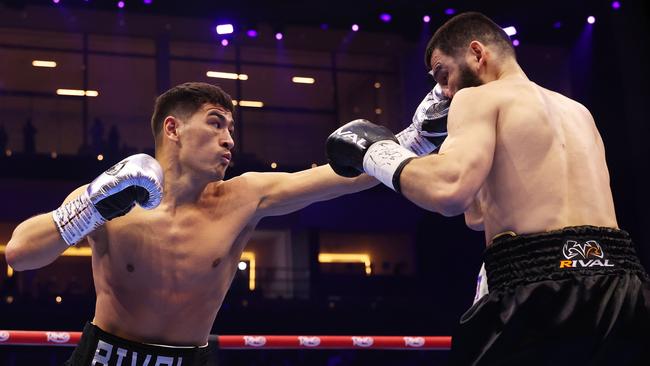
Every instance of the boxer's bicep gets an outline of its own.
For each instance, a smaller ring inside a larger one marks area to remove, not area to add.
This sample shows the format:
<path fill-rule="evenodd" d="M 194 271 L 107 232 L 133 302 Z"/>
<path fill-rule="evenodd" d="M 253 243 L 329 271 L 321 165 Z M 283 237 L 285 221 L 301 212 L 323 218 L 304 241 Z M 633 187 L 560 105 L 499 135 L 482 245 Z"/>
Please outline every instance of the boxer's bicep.
<path fill-rule="evenodd" d="M 412 201 L 424 208 L 450 216 L 461 214 L 466 211 L 484 182 L 492 166 L 496 137 L 496 129 L 497 107 L 491 98 L 481 96 L 482 92 L 476 88 L 460 90 L 454 97 L 448 117 L 448 136 L 437 155 L 432 155 L 414 160 L 404 168 L 400 180 L 403 194 Z"/>
<path fill-rule="evenodd" d="M 258 173 L 260 201 L 258 208 L 258 217 L 273 216 L 287 214 L 299 210 L 315 202 L 332 199 L 345 194 L 353 193 L 367 189 L 378 184 L 375 179 L 364 174 L 356 178 L 346 178 L 336 175 L 329 165 L 326 165 L 293 173 Z"/>

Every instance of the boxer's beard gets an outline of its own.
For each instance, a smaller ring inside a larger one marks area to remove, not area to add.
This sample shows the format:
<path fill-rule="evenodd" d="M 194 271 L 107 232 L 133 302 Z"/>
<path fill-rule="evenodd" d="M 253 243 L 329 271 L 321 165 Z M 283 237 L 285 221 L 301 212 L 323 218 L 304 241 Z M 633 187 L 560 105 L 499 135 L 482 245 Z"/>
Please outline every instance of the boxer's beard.
<path fill-rule="evenodd" d="M 469 67 L 466 62 L 463 61 L 459 66 L 459 74 L 460 72 L 459 81 L 459 85 L 458 90 L 469 87 L 474 87 L 479 86 L 484 84 L 478 77 Z"/>

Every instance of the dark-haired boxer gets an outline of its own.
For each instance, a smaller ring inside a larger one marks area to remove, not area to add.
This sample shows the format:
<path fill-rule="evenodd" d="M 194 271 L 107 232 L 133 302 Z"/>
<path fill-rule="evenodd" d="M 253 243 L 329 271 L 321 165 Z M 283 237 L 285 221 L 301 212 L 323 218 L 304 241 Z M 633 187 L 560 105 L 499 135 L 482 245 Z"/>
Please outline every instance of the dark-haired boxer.
<path fill-rule="evenodd" d="M 212 362 L 206 343 L 216 315 L 234 276 L 243 250 L 254 228 L 263 217 L 290 213 L 315 202 L 362 190 L 378 184 L 375 179 L 365 176 L 353 179 L 341 178 L 327 165 L 295 173 L 249 173 L 224 181 L 223 177 L 232 157 L 233 105 L 230 96 L 215 86 L 203 83 L 187 83 L 172 88 L 157 99 L 151 123 L 156 145 L 155 159 L 143 153 L 128 157 L 90 183 L 73 191 L 57 210 L 25 220 L 15 230 L 5 252 L 8 264 L 19 271 L 42 267 L 52 262 L 69 247 L 87 238 L 92 250 L 92 267 L 97 298 L 94 319 L 85 326 L 82 338 L 67 365 L 208 365 Z"/>
<path fill-rule="evenodd" d="M 423 208 L 449 216 L 464 214 L 469 227 L 485 231 L 487 246 L 484 257 L 489 293 L 479 299 L 461 318 L 459 328 L 453 338 L 451 361 L 456 365 L 643 365 L 650 361 L 650 287 L 647 274 L 640 263 L 629 235 L 618 228 L 602 141 L 590 112 L 579 103 L 531 82 L 518 64 L 509 37 L 492 21 L 479 13 L 465 13 L 452 18 L 437 30 L 428 44 L 425 61 L 447 96 L 452 98 L 448 119 L 448 136 L 437 154 L 420 157 L 399 145 L 392 133 L 365 120 L 352 121 L 334 132 L 328 139 L 327 148 L 331 166 L 339 173 L 349 176 L 365 171 Z M 350 136 L 364 136 L 366 144 L 354 144 Z"/>

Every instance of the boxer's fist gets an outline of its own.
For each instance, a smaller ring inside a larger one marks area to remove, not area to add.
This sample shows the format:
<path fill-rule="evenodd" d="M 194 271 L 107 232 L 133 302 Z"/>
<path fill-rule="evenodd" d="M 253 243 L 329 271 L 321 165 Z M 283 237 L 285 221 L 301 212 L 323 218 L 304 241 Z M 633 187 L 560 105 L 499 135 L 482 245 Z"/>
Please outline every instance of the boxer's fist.
<path fill-rule="evenodd" d="M 146 154 L 136 154 L 125 159 L 115 165 L 99 176 L 88 186 L 87 191 L 90 201 L 104 219 L 108 220 L 126 214 L 137 203 L 145 209 L 156 208 L 162 199 L 162 169 L 155 159 Z"/>
<path fill-rule="evenodd" d="M 374 143 L 379 141 L 386 140 L 398 142 L 392 132 L 383 126 L 377 125 L 363 119 L 357 119 L 346 124 L 335 131 L 327 138 L 326 147 L 326 151 L 329 163 L 333 170 L 338 174 L 345 177 L 354 177 L 363 173 L 363 163 L 364 157 L 369 147 Z"/>
<path fill-rule="evenodd" d="M 420 156 L 426 155 L 438 149 L 444 141 L 447 135 L 447 116 L 451 100 L 445 97 L 439 84 L 437 84 L 425 97 L 419 105 L 413 116 L 412 124 L 398 134 L 397 137 L 401 145 L 407 148 Z"/>
<path fill-rule="evenodd" d="M 162 198 L 162 184 L 163 176 L 162 169 L 155 159 L 145 154 L 136 154 L 121 161 L 93 180 L 82 194 L 53 211 L 53 218 L 63 238 L 68 245 L 74 245 L 99 226 L 116 217 L 124 215 L 131 210 L 136 203 L 146 209 L 152 209 L 158 206 Z"/>

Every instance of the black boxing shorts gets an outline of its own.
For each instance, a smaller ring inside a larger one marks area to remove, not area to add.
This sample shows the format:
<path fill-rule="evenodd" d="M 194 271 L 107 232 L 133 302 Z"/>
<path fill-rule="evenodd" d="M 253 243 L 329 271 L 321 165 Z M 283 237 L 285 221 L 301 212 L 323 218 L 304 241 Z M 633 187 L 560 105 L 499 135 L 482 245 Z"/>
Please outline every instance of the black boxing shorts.
<path fill-rule="evenodd" d="M 459 327 L 453 336 L 450 360 L 452 365 L 650 365 L 650 281 L 638 258 L 628 233 L 616 229 L 586 226 L 579 226 L 544 233 L 518 236 L 513 234 L 496 238 L 484 253 L 485 266 L 489 293 L 483 296 L 461 317 Z"/>
<path fill-rule="evenodd" d="M 98 327 L 90 323 L 86 323 L 80 340 L 70 359 L 63 365 L 68 366 L 130 366 L 134 365 L 163 366 L 215 366 L 212 355 L 208 345 L 200 347 L 179 347 L 144 344 L 127 340 L 117 337 L 102 330 Z"/>

